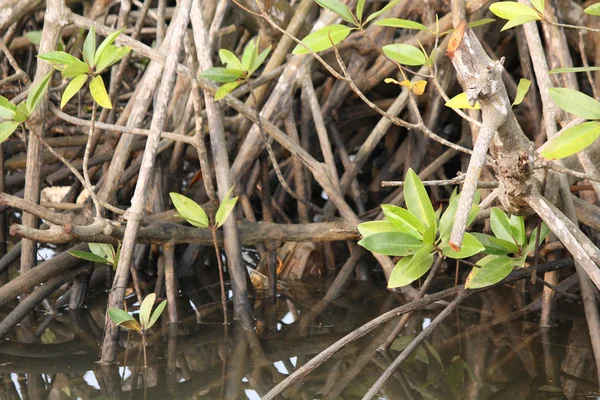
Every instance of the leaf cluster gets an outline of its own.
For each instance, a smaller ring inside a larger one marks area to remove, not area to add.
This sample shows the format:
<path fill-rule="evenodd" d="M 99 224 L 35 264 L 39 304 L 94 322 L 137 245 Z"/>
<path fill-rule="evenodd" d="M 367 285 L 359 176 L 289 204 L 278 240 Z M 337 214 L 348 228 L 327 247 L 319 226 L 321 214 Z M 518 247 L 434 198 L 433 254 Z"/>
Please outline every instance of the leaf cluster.
<path fill-rule="evenodd" d="M 121 247 L 121 243 L 119 241 L 119 245 L 116 251 L 112 245 L 105 243 L 88 243 L 88 246 L 91 252 L 74 250 L 68 252 L 73 256 L 91 262 L 112 265 L 114 270 L 116 269 L 118 262 Z"/>
<path fill-rule="evenodd" d="M 73 97 L 77 94 L 90 78 L 89 88 L 92 96 L 96 103 L 105 108 L 113 108 L 100 73 L 120 61 L 131 49 L 125 46 L 119 48 L 113 44 L 124 29 L 113 32 L 96 48 L 96 34 L 94 26 L 92 26 L 84 42 L 82 53 L 83 61 L 64 51 L 54 51 L 38 55 L 39 58 L 49 62 L 62 74 L 63 78 L 72 78 L 70 82 L 65 89 L 61 101 L 61 109 Z"/>
<path fill-rule="evenodd" d="M 222 63 L 226 67 L 213 67 L 201 72 L 200 77 L 219 83 L 225 83 L 215 92 L 215 100 L 219 100 L 247 81 L 258 68 L 263 64 L 271 49 L 271 46 L 259 53 L 255 40 L 251 40 L 245 48 L 241 60 L 231 51 L 224 49 L 219 49 L 219 55 Z"/>
<path fill-rule="evenodd" d="M 170 193 L 170 197 L 178 213 L 188 222 L 193 226 L 201 228 L 207 228 L 218 229 L 223 225 L 235 207 L 238 197 L 231 198 L 233 188 L 231 188 L 224 199 L 219 206 L 216 213 L 215 212 L 214 224 L 210 224 L 208 216 L 201 206 L 191 199 L 183 195 L 173 192 Z"/>
<path fill-rule="evenodd" d="M 152 293 L 144 298 L 139 310 L 139 322 L 130 314 L 126 311 L 118 308 L 112 308 L 107 311 L 108 315 L 115 324 L 127 330 L 132 330 L 144 336 L 150 328 L 157 322 L 163 312 L 168 300 L 164 300 L 154 309 L 154 313 L 152 310 L 156 300 L 156 295 Z"/>

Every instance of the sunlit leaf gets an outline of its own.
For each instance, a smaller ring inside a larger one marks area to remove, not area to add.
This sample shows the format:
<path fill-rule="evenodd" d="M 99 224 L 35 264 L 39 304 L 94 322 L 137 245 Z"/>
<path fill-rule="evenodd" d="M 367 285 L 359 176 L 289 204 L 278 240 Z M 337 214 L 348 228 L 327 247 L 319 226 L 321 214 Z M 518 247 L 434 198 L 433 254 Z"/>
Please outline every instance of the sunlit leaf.
<path fill-rule="evenodd" d="M 460 259 L 470 257 L 481 252 L 485 250 L 485 248 L 474 236 L 469 233 L 465 233 L 463 239 L 460 250 L 455 252 L 449 245 L 447 241 L 443 241 L 441 248 L 444 255 L 451 258 L 456 259 Z"/>
<path fill-rule="evenodd" d="M 378 17 L 396 5 L 401 1 L 399 0 L 393 0 L 380 10 L 373 13 L 368 16 L 365 22 L 365 24 L 369 22 Z"/>
<path fill-rule="evenodd" d="M 600 67 L 598 66 L 592 66 L 590 67 L 575 67 L 559 68 L 548 71 L 549 74 L 566 73 L 571 73 L 588 72 L 599 71 Z"/>
<path fill-rule="evenodd" d="M 26 101 L 26 105 L 29 115 L 35 109 L 42 99 L 48 87 L 53 71 L 51 71 L 47 74 L 46 74 L 42 80 L 34 85 L 30 90 Z"/>
<path fill-rule="evenodd" d="M 226 95 L 230 93 L 243 83 L 241 82 L 243 81 L 235 81 L 237 82 L 232 82 L 226 83 L 218 88 L 215 94 L 214 98 L 215 100 L 219 100 L 226 96 Z"/>
<path fill-rule="evenodd" d="M 326 50 L 339 43 L 348 36 L 351 31 L 351 28 L 347 26 L 337 24 L 335 25 L 327 26 L 311 33 L 302 40 L 302 43 L 308 47 L 314 52 Z M 309 54 L 310 52 L 301 45 L 299 43 L 294 49 L 292 53 L 295 54 Z"/>
<path fill-rule="evenodd" d="M 84 42 L 83 49 L 83 56 L 86 63 L 92 67 L 96 66 L 95 65 L 96 40 L 95 27 L 92 25 Z"/>
<path fill-rule="evenodd" d="M 167 303 L 167 300 L 163 300 L 156 308 L 152 314 L 150 320 L 146 329 L 150 329 L 157 321 L 160 317 Z"/>
<path fill-rule="evenodd" d="M 526 255 L 531 252 L 535 250 L 537 237 L 537 226 L 532 232 L 528 243 L 523 253 Z M 539 244 L 541 245 L 550 232 L 550 230 L 548 226 L 543 222 L 542 221 L 541 227 L 541 231 L 539 240 Z"/>
<path fill-rule="evenodd" d="M 6 121 L 1 123 L 0 124 L 0 143 L 4 142 L 17 129 L 20 123 L 15 121 Z"/>
<path fill-rule="evenodd" d="M 511 242 L 516 243 L 516 239 L 513 235 L 512 228 L 509 217 L 500 209 L 496 207 L 492 207 L 490 214 L 490 222 L 492 230 L 494 234 L 497 238 L 505 240 Z"/>
<path fill-rule="evenodd" d="M 183 195 L 173 192 L 172 191 L 169 195 L 178 213 L 192 225 L 197 227 L 204 228 L 208 227 L 208 218 L 201 206 L 191 199 Z"/>
<path fill-rule="evenodd" d="M 112 105 L 104 84 L 102 77 L 98 75 L 91 80 L 89 86 L 91 95 L 96 102 L 97 103 L 104 108 L 111 109 Z"/>
<path fill-rule="evenodd" d="M 354 19 L 350 10 L 345 4 L 338 0 L 315 0 L 316 3 L 325 8 L 339 15 L 343 19 L 351 24 L 355 24 Z"/>
<path fill-rule="evenodd" d="M 90 73 L 89 67 L 87 64 L 79 60 L 77 60 L 67 65 L 61 72 L 64 78 L 72 78 L 80 75 L 86 73 Z"/>
<path fill-rule="evenodd" d="M 219 49 L 219 56 L 222 63 L 230 70 L 239 70 L 243 71 L 245 69 L 240 61 L 235 54 L 230 51 L 226 49 Z"/>
<path fill-rule="evenodd" d="M 359 224 L 357 228 L 362 237 L 366 237 L 376 233 L 385 232 L 398 232 L 398 229 L 391 222 L 384 220 L 379 221 L 372 221 L 366 222 Z"/>
<path fill-rule="evenodd" d="M 411 212 L 403 208 L 396 206 L 387 204 L 383 204 L 381 207 L 387 220 L 391 222 L 395 226 L 398 231 L 411 235 L 420 240 L 422 239 L 422 235 L 426 230 L 426 228 L 421 221 Z"/>
<path fill-rule="evenodd" d="M 258 55 L 253 60 L 251 67 L 248 72 L 249 76 L 253 74 L 264 62 L 266 58 L 270 52 L 271 48 L 271 46 L 269 46 Z"/>
<path fill-rule="evenodd" d="M 233 82 L 244 77 L 244 72 L 241 70 L 236 70 L 228 69 L 220 67 L 213 67 L 202 72 L 199 76 L 206 79 L 216 82 L 222 83 Z"/>
<path fill-rule="evenodd" d="M 411 86 L 411 88 L 412 92 L 416 95 L 418 96 L 423 94 L 425 90 L 427 83 L 428 82 L 424 80 L 420 80 L 416 82 Z"/>
<path fill-rule="evenodd" d="M 62 51 L 55 51 L 51 52 L 40 54 L 36 57 L 49 62 L 54 65 L 58 65 L 62 67 L 69 65 L 75 62 L 82 62 L 72 55 Z M 86 67 L 87 69 L 87 64 Z"/>
<path fill-rule="evenodd" d="M 401 256 L 411 255 L 415 254 L 418 250 L 424 246 L 422 241 L 408 234 L 400 232 L 383 232 L 373 234 L 359 241 L 358 244 L 375 253 L 384 255 Z"/>
<path fill-rule="evenodd" d="M 414 21 L 397 18 L 386 18 L 375 22 L 375 25 L 393 27 L 398 28 L 411 29 L 424 30 L 428 30 L 427 26 L 420 23 Z"/>
<path fill-rule="evenodd" d="M 570 113 L 586 119 L 600 119 L 600 103 L 593 98 L 579 91 L 567 88 L 550 88 L 549 93 L 556 104 L 562 109 Z"/>
<path fill-rule="evenodd" d="M 524 24 L 527 23 L 535 21 L 540 20 L 540 18 L 536 16 L 526 15 L 522 16 L 520 16 L 512 19 L 508 21 L 507 22 L 501 29 L 501 32 Z"/>
<path fill-rule="evenodd" d="M 128 313 L 121 309 L 116 308 L 112 308 L 108 310 L 108 315 L 113 322 L 117 325 L 125 329 L 130 330 L 134 330 L 141 334 L 141 328 L 137 321 Z"/>
<path fill-rule="evenodd" d="M 600 121 L 588 121 L 567 129 L 560 134 L 553 137 L 541 148 L 540 155 L 549 160 L 559 159 L 567 157 L 576 153 L 586 148 L 594 142 L 600 135 Z"/>
<path fill-rule="evenodd" d="M 107 46 L 111 46 L 119 35 L 123 32 L 124 28 L 121 29 L 112 33 L 105 38 L 96 51 L 94 59 L 94 64 L 97 64 L 99 60 L 102 56 L 104 51 L 109 47 Z"/>
<path fill-rule="evenodd" d="M 256 57 L 256 41 L 254 40 L 250 40 L 248 44 L 246 46 L 242 55 L 242 60 L 241 62 L 242 66 L 242 70 L 247 71 L 249 71 L 252 65 L 254 60 Z"/>
<path fill-rule="evenodd" d="M 406 79 L 401 82 L 397 81 L 396 79 L 390 78 L 385 78 L 384 81 L 386 83 L 392 83 L 397 85 L 407 87 L 405 88 L 410 89 L 411 87 L 411 82 L 407 79 Z"/>
<path fill-rule="evenodd" d="M 232 193 L 234 188 L 232 187 L 228 192 L 225 197 L 222 201 L 215 215 L 215 221 L 217 225 L 217 228 L 221 227 L 226 221 L 229 216 L 234 209 L 237 201 L 237 197 L 231 198 L 230 197 Z"/>
<path fill-rule="evenodd" d="M 513 269 L 515 260 L 505 256 L 488 255 L 476 263 L 481 268 L 474 267 L 467 278 L 465 284 L 465 288 L 474 289 L 486 287 L 498 283 L 509 275 Z"/>
<path fill-rule="evenodd" d="M 25 121 L 28 118 L 29 114 L 29 110 L 27 109 L 26 102 L 24 101 L 17 105 L 15 112 L 14 118 L 15 122 L 21 123 Z"/>
<path fill-rule="evenodd" d="M 391 59 L 401 64 L 405 65 L 414 66 L 423 65 L 427 61 L 426 57 L 421 50 L 414 46 L 409 45 L 402 43 L 396 43 L 388 45 L 382 47 L 382 49 L 387 56 Z"/>
<path fill-rule="evenodd" d="M 429 226 L 423 235 L 423 241 L 426 245 L 427 244 L 433 245 L 435 242 L 437 230 L 436 222 L 434 220 L 434 223 Z"/>
<path fill-rule="evenodd" d="M 86 260 L 87 261 L 104 264 L 109 264 L 107 265 L 113 264 L 104 258 L 92 253 L 84 251 L 73 250 L 68 252 L 70 254 L 75 257 Z"/>
<path fill-rule="evenodd" d="M 71 98 L 76 95 L 86 82 L 88 78 L 88 74 L 82 74 L 72 79 L 67 86 L 64 91 L 61 99 L 61 103 L 60 108 L 61 106 L 61 110 Z"/>
<path fill-rule="evenodd" d="M 503 19 L 510 20 L 524 16 L 532 16 L 540 19 L 539 15 L 530 7 L 526 5 L 515 2 L 506 1 L 508 2 L 497 2 L 490 5 L 489 10 L 497 16 Z"/>
<path fill-rule="evenodd" d="M 89 247 L 92 253 L 106 260 L 111 264 L 115 264 L 115 252 L 114 248 L 111 244 L 103 243 L 88 243 L 88 247 Z"/>
<path fill-rule="evenodd" d="M 6 98 L 2 96 L 0 96 L 0 118 L 9 119 L 13 119 L 16 109 L 16 105 L 11 102 Z"/>
<path fill-rule="evenodd" d="M 521 78 L 518 85 L 515 99 L 512 105 L 514 106 L 522 103 L 530 87 L 531 83 L 531 81 L 527 79 L 523 78 Z"/>
<path fill-rule="evenodd" d="M 356 15 L 358 20 L 361 21 L 362 21 L 363 12 L 365 3 L 366 0 L 358 0 L 356 8 Z"/>
<path fill-rule="evenodd" d="M 140 323 L 143 329 L 146 330 L 149 324 L 150 319 L 152 310 L 156 299 L 155 293 L 150 293 L 143 300 L 139 310 L 139 315 Z"/>
<path fill-rule="evenodd" d="M 113 45 L 108 45 L 104 50 L 102 54 L 98 59 L 96 66 L 96 72 L 101 72 L 107 68 L 115 64 L 128 54 L 131 49 L 130 47 L 116 47 Z"/>
<path fill-rule="evenodd" d="M 600 16 L 600 3 L 596 3 L 594 4 L 593 4 L 584 9 L 584 13 L 595 16 Z"/>
<path fill-rule="evenodd" d="M 531 0 L 532 5 L 533 5 L 538 11 L 543 12 L 545 7 L 544 0 Z"/>
<path fill-rule="evenodd" d="M 511 226 L 513 236 L 516 240 L 516 241 L 519 246 L 523 246 L 526 240 L 525 219 L 521 216 L 511 215 L 509 222 Z"/>
<path fill-rule="evenodd" d="M 467 94 L 463 92 L 455 96 L 445 103 L 445 107 L 446 106 L 450 108 L 465 109 L 479 109 L 481 108 L 478 100 L 475 105 L 471 106 L 468 99 Z"/>
<path fill-rule="evenodd" d="M 427 227 L 434 223 L 436 218 L 434 210 L 428 195 L 423 184 L 415 172 L 411 169 L 407 172 L 404 188 L 404 196 L 408 210 Z"/>
<path fill-rule="evenodd" d="M 433 263 L 434 255 L 432 252 L 434 248 L 432 245 L 425 245 L 420 249 L 411 257 L 403 257 L 394 268 L 390 276 L 388 283 L 388 288 L 402 287 L 407 285 L 422 277 L 430 268 Z"/>

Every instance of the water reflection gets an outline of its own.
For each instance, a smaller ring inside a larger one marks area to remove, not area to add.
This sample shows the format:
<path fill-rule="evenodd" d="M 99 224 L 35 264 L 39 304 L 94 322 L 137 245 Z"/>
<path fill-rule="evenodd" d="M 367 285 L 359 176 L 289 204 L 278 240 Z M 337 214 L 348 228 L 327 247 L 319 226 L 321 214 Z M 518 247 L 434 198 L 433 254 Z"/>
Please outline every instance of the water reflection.
<path fill-rule="evenodd" d="M 325 308 L 320 301 L 326 291 L 325 284 L 294 284 L 276 300 L 260 299 L 255 300 L 256 331 L 248 334 L 234 324 L 228 327 L 226 337 L 218 304 L 200 305 L 193 296 L 181 300 L 179 307 L 185 317 L 179 325 L 161 324 L 148 339 L 148 368 L 144 370 L 139 340 L 122 333 L 118 365 L 102 367 L 96 364 L 102 337 L 104 299 L 100 298 L 87 309 L 55 316 L 37 315 L 33 327 L 21 326 L 0 344 L 0 398 L 5 399 L 198 399 L 202 398 L 259 399 L 291 373 L 332 344 L 364 323 L 403 303 L 399 296 L 365 284 L 356 284 Z M 382 399 L 572 399 L 597 396 L 598 385 L 586 323 L 579 304 L 561 304 L 555 327 L 543 330 L 538 327 L 537 314 L 520 312 L 532 299 L 517 286 L 494 289 L 472 297 L 428 339 L 393 376 L 379 394 Z M 377 349 L 397 324 L 396 319 L 347 346 L 284 393 L 282 399 L 360 399 L 414 336 L 431 322 L 443 305 L 436 305 L 415 313 L 390 350 L 383 352 Z M 195 293 L 199 299 L 207 294 Z"/>

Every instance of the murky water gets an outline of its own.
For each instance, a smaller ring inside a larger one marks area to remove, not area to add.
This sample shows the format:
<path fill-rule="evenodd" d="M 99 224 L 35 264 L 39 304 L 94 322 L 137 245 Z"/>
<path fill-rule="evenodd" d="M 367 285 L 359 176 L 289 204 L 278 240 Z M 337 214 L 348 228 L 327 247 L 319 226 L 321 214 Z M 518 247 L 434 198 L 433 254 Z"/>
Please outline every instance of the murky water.
<path fill-rule="evenodd" d="M 274 301 L 259 299 L 255 301 L 256 333 L 250 336 L 234 324 L 229 326 L 225 337 L 218 303 L 197 308 L 186 298 L 178 304 L 183 322 L 176 326 L 158 325 L 148 343 L 148 368 L 144 370 L 139 340 L 122 333 L 118 365 L 101 369 L 96 364 L 102 337 L 104 299 L 100 298 L 86 310 L 54 316 L 38 314 L 0 345 L 0 398 L 5 399 L 197 399 L 201 398 L 258 399 L 294 371 L 327 347 L 371 319 L 403 303 L 401 297 L 368 284 L 355 283 L 320 313 L 311 312 L 326 292 L 326 284 L 293 284 Z M 555 326 L 547 329 L 538 328 L 538 314 L 525 314 L 518 311 L 531 301 L 531 296 L 517 286 L 494 289 L 468 299 L 388 381 L 378 398 L 385 399 L 558 399 L 599 398 L 595 367 L 582 308 L 577 299 L 561 303 Z M 284 393 L 282 399 L 360 399 L 414 336 L 435 318 L 444 305 L 434 305 L 415 313 L 389 351 L 376 350 L 399 320 L 394 320 L 347 346 Z M 201 297 L 209 293 L 195 293 Z"/>

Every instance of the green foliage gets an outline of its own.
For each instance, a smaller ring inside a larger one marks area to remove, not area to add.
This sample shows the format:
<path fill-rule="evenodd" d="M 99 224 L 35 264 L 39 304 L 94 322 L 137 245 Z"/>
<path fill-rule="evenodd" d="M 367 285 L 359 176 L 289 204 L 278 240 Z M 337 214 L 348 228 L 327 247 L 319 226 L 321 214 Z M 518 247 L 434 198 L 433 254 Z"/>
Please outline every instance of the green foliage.
<path fill-rule="evenodd" d="M 199 76 L 212 81 L 225 84 L 218 88 L 215 94 L 215 100 L 219 100 L 223 98 L 249 79 L 252 75 L 264 62 L 270 51 L 270 46 L 259 54 L 255 40 L 251 40 L 247 45 L 244 50 L 241 61 L 231 51 L 224 49 L 219 50 L 219 56 L 221 61 L 226 67 L 212 67 L 202 72 Z"/>
<path fill-rule="evenodd" d="M 512 105 L 513 106 L 521 104 L 525 97 L 531 85 L 531 81 L 527 79 L 523 78 L 521 78 L 518 85 L 515 99 Z"/>
<path fill-rule="evenodd" d="M 414 21 L 397 18 L 386 18 L 388 19 L 383 19 L 376 22 L 375 21 L 375 25 L 392 27 L 399 28 L 409 29 L 424 30 L 428 30 L 427 26 L 420 23 Z"/>
<path fill-rule="evenodd" d="M 61 99 L 61 109 L 86 84 L 88 77 L 92 77 L 89 87 L 92 96 L 96 103 L 105 108 L 113 108 L 102 79 L 100 75 L 104 70 L 118 62 L 132 50 L 128 47 L 117 47 L 113 45 L 114 42 L 123 30 L 119 30 L 112 33 L 105 39 L 96 50 L 96 36 L 95 29 L 92 25 L 84 42 L 82 53 L 83 61 L 63 51 L 54 51 L 38 55 L 39 58 L 52 64 L 54 68 L 61 71 L 63 78 L 74 78 L 66 88 Z"/>
<path fill-rule="evenodd" d="M 507 2 L 497 2 L 489 6 L 490 11 L 499 17 L 508 21 L 501 30 L 502 31 L 524 24 L 530 22 L 542 19 L 538 11 L 526 5 L 515 2 L 505 1 Z M 539 7 L 543 8 L 543 0 L 534 0 L 534 6 Z"/>
<path fill-rule="evenodd" d="M 600 3 L 596 3 L 587 7 L 584 11 L 587 14 L 595 16 L 600 16 Z"/>
<path fill-rule="evenodd" d="M 343 25 L 335 24 L 333 25 L 327 26 L 311 33 L 302 40 L 303 46 L 299 44 L 293 49 L 292 54 L 310 54 L 309 50 L 304 47 L 305 46 L 314 52 L 319 52 L 330 48 L 339 43 L 347 37 L 353 29 Z"/>
<path fill-rule="evenodd" d="M 589 96 L 579 91 L 567 88 L 550 88 L 549 93 L 554 102 L 562 109 L 570 113 L 586 119 L 600 119 L 600 102 Z"/>
<path fill-rule="evenodd" d="M 121 309 L 115 308 L 108 309 L 108 315 L 115 324 L 127 330 L 133 330 L 140 334 L 145 335 L 150 328 L 157 322 L 163 312 L 167 302 L 167 300 L 163 300 L 152 312 L 152 309 L 156 300 L 156 295 L 153 292 L 144 298 L 140 307 L 139 314 L 139 322 L 127 312 Z"/>
<path fill-rule="evenodd" d="M 359 244 L 372 252 L 385 255 L 402 257 L 393 270 L 388 283 L 389 288 L 404 286 L 409 284 L 422 277 L 432 266 L 435 252 L 444 257 L 462 258 L 471 256 L 480 252 L 485 248 L 475 237 L 467 233 L 460 251 L 455 253 L 448 244 L 448 238 L 460 196 L 453 196 L 450 205 L 439 221 L 423 184 L 411 168 L 408 173 L 404 185 L 404 193 L 407 209 L 392 205 L 381 205 L 386 219 L 359 224 L 358 229 L 363 237 Z M 474 199 L 469 219 L 470 224 L 479 211 L 479 194 Z"/>
<path fill-rule="evenodd" d="M 427 55 L 425 54 L 419 49 L 417 47 L 401 43 L 396 43 L 388 45 L 382 47 L 382 49 L 387 56 L 391 59 L 399 63 L 404 65 L 415 66 L 423 65 L 427 60 Z"/>
<path fill-rule="evenodd" d="M 209 227 L 209 220 L 207 215 L 200 205 L 191 199 L 183 195 L 171 191 L 170 196 L 172 201 L 179 214 L 192 225 L 201 228 L 205 228 Z M 213 228 L 217 229 L 223 225 L 235 207 L 238 197 L 231 198 L 233 188 L 231 188 L 226 195 L 215 214 L 215 220 Z"/>
<path fill-rule="evenodd" d="M 373 20 L 381 15 L 396 5 L 401 1 L 399 0 L 392 0 L 394 1 L 389 2 L 385 7 L 380 10 L 373 13 L 366 19 L 365 23 L 367 23 Z"/>
<path fill-rule="evenodd" d="M 471 289 L 476 289 L 492 285 L 500 281 L 509 275 L 515 265 L 515 260 L 509 257 L 500 255 L 488 255 L 475 264 L 480 268 L 474 267 L 467 279 L 465 283 L 465 287 Z"/>
<path fill-rule="evenodd" d="M 221 227 L 225 222 L 235 207 L 238 197 L 230 198 L 233 191 L 232 187 L 228 192 L 223 200 L 220 205 L 215 215 L 215 220 L 216 228 Z"/>
<path fill-rule="evenodd" d="M 349 8 L 345 4 L 338 0 L 314 0 L 318 5 L 331 11 L 335 13 L 347 22 L 352 23 L 350 24 L 355 24 L 355 20 Z"/>
<path fill-rule="evenodd" d="M 116 252 L 112 245 L 104 243 L 88 243 L 88 246 L 91 252 L 80 251 L 74 250 L 69 252 L 72 256 L 86 260 L 91 262 L 112 265 L 115 270 L 118 262 L 118 254 L 119 248 Z"/>
<path fill-rule="evenodd" d="M 588 72 L 599 71 L 600 67 L 596 66 L 591 66 L 593 67 L 577 67 L 559 68 L 548 71 L 549 74 L 565 73 L 569 73 Z"/>

